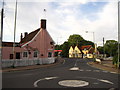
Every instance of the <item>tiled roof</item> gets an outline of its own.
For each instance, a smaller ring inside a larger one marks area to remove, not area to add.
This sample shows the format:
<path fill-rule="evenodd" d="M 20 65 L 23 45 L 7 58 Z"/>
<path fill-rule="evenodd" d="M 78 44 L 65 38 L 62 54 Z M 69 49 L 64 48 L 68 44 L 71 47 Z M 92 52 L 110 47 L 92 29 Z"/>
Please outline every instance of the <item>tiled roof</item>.
<path fill-rule="evenodd" d="M 5 47 L 13 47 L 13 42 L 2 42 L 2 46 Z M 15 42 L 15 47 L 19 47 L 19 43 Z"/>
<path fill-rule="evenodd" d="M 21 43 L 26 43 L 33 39 L 36 34 L 37 34 L 40 29 L 39 27 L 38 29 L 26 35 L 20 42 Z"/>
<path fill-rule="evenodd" d="M 81 50 L 84 50 L 86 48 L 88 51 L 92 46 L 91 45 L 87 45 L 85 46 L 81 46 Z"/>
<path fill-rule="evenodd" d="M 94 52 L 94 48 L 91 48 L 89 52 L 87 53 L 93 54 Z"/>

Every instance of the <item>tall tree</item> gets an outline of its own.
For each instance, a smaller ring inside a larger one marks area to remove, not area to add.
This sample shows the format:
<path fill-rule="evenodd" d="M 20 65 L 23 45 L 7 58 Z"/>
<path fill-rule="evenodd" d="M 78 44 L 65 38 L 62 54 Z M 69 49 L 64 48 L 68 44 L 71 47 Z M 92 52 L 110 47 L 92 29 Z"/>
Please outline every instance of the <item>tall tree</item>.
<path fill-rule="evenodd" d="M 68 41 L 70 44 L 71 45 L 75 46 L 76 44 L 81 45 L 83 43 L 79 43 L 83 41 L 84 41 L 83 37 L 77 34 L 72 34 L 74 35 L 70 35 L 68 39 Z"/>
<path fill-rule="evenodd" d="M 70 43 L 66 41 L 62 44 L 62 54 L 61 52 L 62 57 L 69 57 L 69 53 Z"/>
<path fill-rule="evenodd" d="M 118 49 L 118 42 L 114 40 L 107 40 L 104 46 L 105 50 L 105 53 L 109 54 L 107 55 L 110 56 L 114 56 L 118 53 L 116 52 Z"/>
<path fill-rule="evenodd" d="M 70 35 L 68 39 L 68 43 L 69 41 L 70 45 L 74 46 L 77 45 L 81 46 L 86 45 L 90 45 L 94 46 L 94 43 L 90 41 L 85 40 L 82 36 L 77 34 L 72 34 L 74 35 Z"/>

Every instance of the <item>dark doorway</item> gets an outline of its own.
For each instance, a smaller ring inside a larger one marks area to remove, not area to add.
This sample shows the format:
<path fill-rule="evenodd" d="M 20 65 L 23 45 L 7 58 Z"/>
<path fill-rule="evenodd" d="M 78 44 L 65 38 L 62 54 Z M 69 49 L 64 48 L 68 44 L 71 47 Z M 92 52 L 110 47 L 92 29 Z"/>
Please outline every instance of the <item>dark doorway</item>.
<path fill-rule="evenodd" d="M 10 59 L 13 59 L 13 54 L 10 54 Z"/>
<path fill-rule="evenodd" d="M 20 59 L 20 52 L 16 52 L 16 59 Z"/>

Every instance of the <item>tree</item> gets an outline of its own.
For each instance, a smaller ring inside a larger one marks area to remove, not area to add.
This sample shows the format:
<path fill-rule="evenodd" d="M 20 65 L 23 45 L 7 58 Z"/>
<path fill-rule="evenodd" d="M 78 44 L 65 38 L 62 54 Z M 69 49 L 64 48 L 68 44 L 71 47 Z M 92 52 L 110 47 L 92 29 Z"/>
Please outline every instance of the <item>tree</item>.
<path fill-rule="evenodd" d="M 90 41 L 85 40 L 83 37 L 77 34 L 72 34 L 74 35 L 70 35 L 68 41 L 70 44 L 70 45 L 75 46 L 77 45 L 81 46 L 86 45 L 90 45 L 94 46 L 94 43 Z"/>
<path fill-rule="evenodd" d="M 118 49 L 118 42 L 114 40 L 107 40 L 104 46 L 105 50 L 105 53 L 109 56 L 114 56 L 118 53 L 116 52 Z"/>
<path fill-rule="evenodd" d="M 62 51 L 61 56 L 64 57 L 69 57 L 69 53 L 70 43 L 66 41 L 62 44 Z"/>
<path fill-rule="evenodd" d="M 81 36 L 77 34 L 72 34 L 74 35 L 70 35 L 68 41 L 70 44 L 71 45 L 75 46 L 77 44 L 81 45 L 81 43 L 80 42 L 84 40 L 82 36 L 81 38 Z"/>
<path fill-rule="evenodd" d="M 103 46 L 98 46 L 98 48 L 97 48 L 101 55 L 102 54 L 104 53 L 103 49 L 104 50 Z"/>
<path fill-rule="evenodd" d="M 62 51 L 61 56 L 64 57 L 69 57 L 69 50 L 70 46 L 74 46 L 78 45 L 79 46 L 88 45 L 92 45 L 94 48 L 94 43 L 90 41 L 84 40 L 83 37 L 77 34 L 72 34 L 74 35 L 70 35 L 68 39 L 68 41 L 66 41 L 61 45 L 56 45 L 55 49 L 58 50 L 56 49 L 61 49 Z M 56 54 L 57 56 L 57 53 Z"/>

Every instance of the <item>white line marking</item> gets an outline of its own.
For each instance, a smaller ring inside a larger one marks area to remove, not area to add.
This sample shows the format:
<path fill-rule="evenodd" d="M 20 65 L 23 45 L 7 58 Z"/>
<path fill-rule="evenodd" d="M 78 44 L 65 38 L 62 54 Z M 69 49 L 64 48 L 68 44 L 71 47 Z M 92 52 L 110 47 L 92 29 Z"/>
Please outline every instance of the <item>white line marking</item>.
<path fill-rule="evenodd" d="M 92 70 L 85 70 L 90 72 Z"/>
<path fill-rule="evenodd" d="M 99 81 L 111 84 L 115 84 L 110 81 L 101 79 L 99 79 L 91 77 L 77 77 L 80 78 L 84 78 L 95 79 Z"/>
<path fill-rule="evenodd" d="M 101 72 L 108 73 L 108 71 L 107 71 L 103 71 Z"/>
<path fill-rule="evenodd" d="M 65 64 L 65 60 L 64 59 L 63 64 Z"/>
<path fill-rule="evenodd" d="M 49 80 L 54 79 L 59 77 L 45 77 L 47 78 L 40 79 L 36 81 L 35 81 L 33 85 L 35 86 L 33 87 L 38 87 L 38 84 L 37 86 L 38 82 L 39 82 L 43 80 Z"/>
<path fill-rule="evenodd" d="M 34 82 L 34 87 L 38 87 L 37 83 L 40 81 L 44 80 L 45 79 L 40 79 Z"/>
<path fill-rule="evenodd" d="M 74 68 L 70 68 L 69 70 L 79 70 L 79 67 L 72 67 Z"/>
<path fill-rule="evenodd" d="M 116 72 L 109 72 L 112 73 L 116 74 Z"/>
<path fill-rule="evenodd" d="M 93 72 L 101 72 L 98 70 L 93 70 Z"/>
<path fill-rule="evenodd" d="M 92 83 L 96 85 L 100 83 L 98 83 L 94 82 L 96 83 Z"/>
<path fill-rule="evenodd" d="M 85 71 L 82 69 L 80 70 L 78 71 Z"/>
<path fill-rule="evenodd" d="M 74 65 L 75 68 L 77 65 L 77 59 Z"/>
<path fill-rule="evenodd" d="M 111 84 L 115 84 L 107 80 L 99 79 L 98 80 L 100 81 Z"/>
<path fill-rule="evenodd" d="M 48 80 L 57 78 L 59 77 L 47 77 L 43 79 Z"/>

